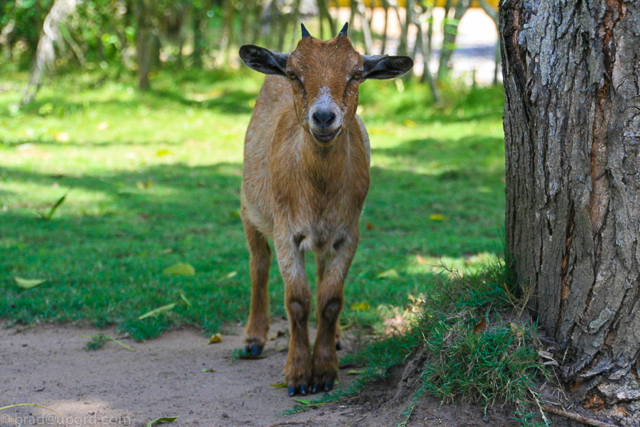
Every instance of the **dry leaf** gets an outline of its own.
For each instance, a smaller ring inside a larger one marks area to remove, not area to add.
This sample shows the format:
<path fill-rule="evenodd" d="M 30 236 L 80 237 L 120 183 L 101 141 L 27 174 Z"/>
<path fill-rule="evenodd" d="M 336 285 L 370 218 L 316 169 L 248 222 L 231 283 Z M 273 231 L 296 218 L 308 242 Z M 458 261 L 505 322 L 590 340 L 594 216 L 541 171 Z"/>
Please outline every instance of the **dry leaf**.
<path fill-rule="evenodd" d="M 182 276 L 191 276 L 195 274 L 195 269 L 192 265 L 185 263 L 176 263 L 164 269 L 162 273 L 163 275 Z"/>
<path fill-rule="evenodd" d="M 397 270 L 395 269 L 389 269 L 378 274 L 377 278 L 392 279 L 398 279 L 400 276 Z"/>
<path fill-rule="evenodd" d="M 159 157 L 165 156 L 171 154 L 170 150 L 166 149 L 161 149 L 157 151 L 156 155 Z"/>
<path fill-rule="evenodd" d="M 209 344 L 221 343 L 222 341 L 222 337 L 220 333 L 215 333 L 217 334 L 214 334 L 209 338 L 208 343 Z"/>
<path fill-rule="evenodd" d="M 45 280 L 47 279 L 32 279 L 32 280 L 21 278 L 16 276 L 14 278 L 18 286 L 22 289 L 30 289 L 35 287 L 47 281 Z"/>
<path fill-rule="evenodd" d="M 174 416 L 176 417 L 164 417 L 155 419 L 151 421 L 146 424 L 146 427 L 153 427 L 154 424 L 161 423 L 170 423 L 175 421 L 178 417 L 179 416 Z"/>
<path fill-rule="evenodd" d="M 166 305 L 150 311 L 138 317 L 138 320 L 141 320 L 145 318 L 153 316 L 172 309 L 178 304 L 176 303 L 172 303 L 167 305 Z"/>
<path fill-rule="evenodd" d="M 488 323 L 485 317 L 483 317 L 480 322 L 475 325 L 473 329 L 473 332 L 477 334 L 481 333 L 485 331 L 487 327 L 487 323 Z"/>
<path fill-rule="evenodd" d="M 375 228 L 373 224 L 371 222 L 367 222 L 366 227 L 367 230 L 373 230 Z"/>
<path fill-rule="evenodd" d="M 444 215 L 438 214 L 432 214 L 428 217 L 432 220 L 435 221 L 444 221 L 447 219 Z"/>
<path fill-rule="evenodd" d="M 370 306 L 368 302 L 362 302 L 358 304 L 358 303 L 352 305 L 350 308 L 353 311 L 368 311 L 370 308 Z"/>
<path fill-rule="evenodd" d="M 233 271 L 225 275 L 222 279 L 223 280 L 232 278 L 236 276 L 237 275 L 237 271 Z"/>

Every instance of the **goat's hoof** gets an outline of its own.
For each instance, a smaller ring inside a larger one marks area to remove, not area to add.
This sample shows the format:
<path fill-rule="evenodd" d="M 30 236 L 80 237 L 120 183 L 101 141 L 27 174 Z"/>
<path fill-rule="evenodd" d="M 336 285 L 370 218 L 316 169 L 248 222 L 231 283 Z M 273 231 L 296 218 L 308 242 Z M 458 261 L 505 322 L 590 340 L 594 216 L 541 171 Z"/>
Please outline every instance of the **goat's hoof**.
<path fill-rule="evenodd" d="M 264 347 L 263 345 L 255 344 L 247 344 L 244 349 L 245 353 L 249 354 L 253 356 L 257 356 L 261 355 L 262 352 Z"/>
<path fill-rule="evenodd" d="M 292 397 L 298 394 L 305 396 L 307 395 L 307 389 L 308 391 L 307 385 L 301 385 L 297 387 L 292 385 L 288 386 L 288 393 L 289 397 Z"/>
<path fill-rule="evenodd" d="M 328 392 L 332 390 L 334 385 L 334 381 L 325 381 L 324 386 L 321 384 L 316 383 L 312 386 L 311 391 L 314 394 L 319 393 L 317 392 L 323 391 Z"/>
<path fill-rule="evenodd" d="M 336 340 L 336 350 L 342 350 L 343 347 L 341 342 L 340 340 Z"/>

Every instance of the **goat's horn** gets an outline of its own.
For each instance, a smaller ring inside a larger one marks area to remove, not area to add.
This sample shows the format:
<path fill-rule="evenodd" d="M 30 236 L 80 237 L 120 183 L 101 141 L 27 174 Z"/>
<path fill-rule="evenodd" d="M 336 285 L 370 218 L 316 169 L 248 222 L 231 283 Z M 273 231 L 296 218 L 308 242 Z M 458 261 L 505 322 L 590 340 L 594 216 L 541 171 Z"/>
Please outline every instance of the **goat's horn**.
<path fill-rule="evenodd" d="M 347 36 L 348 24 L 348 22 L 346 22 L 340 32 L 339 32 L 338 36 Z"/>
<path fill-rule="evenodd" d="M 303 39 L 305 37 L 311 37 L 311 36 L 308 31 L 305 27 L 304 24 L 301 24 L 302 35 Z"/>

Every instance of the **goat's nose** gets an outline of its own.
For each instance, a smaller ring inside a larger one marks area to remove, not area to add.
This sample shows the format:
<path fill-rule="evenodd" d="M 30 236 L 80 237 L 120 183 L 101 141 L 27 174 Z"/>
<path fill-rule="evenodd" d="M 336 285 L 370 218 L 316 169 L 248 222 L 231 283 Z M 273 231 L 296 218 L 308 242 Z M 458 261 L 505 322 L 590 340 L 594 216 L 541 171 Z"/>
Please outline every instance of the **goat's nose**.
<path fill-rule="evenodd" d="M 321 110 L 313 113 L 312 116 L 315 123 L 317 125 L 320 127 L 328 127 L 334 120 L 336 116 L 335 113 L 330 110 Z"/>

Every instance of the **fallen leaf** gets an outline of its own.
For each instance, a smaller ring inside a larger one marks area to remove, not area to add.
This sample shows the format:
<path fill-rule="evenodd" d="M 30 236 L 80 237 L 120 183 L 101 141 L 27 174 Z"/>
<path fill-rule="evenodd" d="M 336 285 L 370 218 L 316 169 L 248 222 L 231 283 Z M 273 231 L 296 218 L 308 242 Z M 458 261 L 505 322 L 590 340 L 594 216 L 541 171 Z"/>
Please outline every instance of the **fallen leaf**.
<path fill-rule="evenodd" d="M 201 370 L 201 372 L 206 373 L 213 373 L 217 371 L 215 369 L 205 368 Z"/>
<path fill-rule="evenodd" d="M 348 370 L 347 373 L 349 375 L 359 375 L 364 371 L 360 370 L 352 369 L 350 370 Z"/>
<path fill-rule="evenodd" d="M 223 280 L 232 278 L 236 276 L 237 275 L 237 271 L 233 271 L 225 275 L 222 279 Z"/>
<path fill-rule="evenodd" d="M 180 292 L 180 296 L 183 301 L 190 307 L 192 307 L 192 305 L 190 301 L 185 295 L 184 293 Z"/>
<path fill-rule="evenodd" d="M 56 211 L 64 202 L 68 194 L 68 193 L 63 196 L 57 200 L 47 213 L 39 212 L 38 213 L 39 216 L 44 220 L 50 220 L 53 216 Z"/>
<path fill-rule="evenodd" d="M 480 322 L 475 325 L 473 329 L 473 331 L 476 335 L 477 334 L 481 333 L 486 330 L 487 326 L 487 321 L 485 317 L 483 317 Z"/>
<path fill-rule="evenodd" d="M 150 311 L 138 317 L 138 320 L 141 320 L 145 318 L 153 316 L 172 309 L 178 304 L 176 303 L 172 303 L 166 305 Z"/>
<path fill-rule="evenodd" d="M 208 344 L 221 343 L 222 341 L 222 337 L 220 333 L 216 333 L 211 336 L 208 341 Z"/>
<path fill-rule="evenodd" d="M 35 287 L 45 282 L 47 280 L 45 279 L 26 279 L 15 276 L 14 278 L 18 286 L 22 289 L 30 289 Z"/>
<path fill-rule="evenodd" d="M 21 404 L 15 404 L 7 406 L 1 407 L 0 406 L 0 411 L 7 409 L 13 408 L 17 407 L 32 406 L 43 408 L 51 411 L 56 413 L 61 416 L 64 417 L 64 415 L 57 411 L 51 408 L 41 405 L 33 403 L 25 403 Z"/>
<path fill-rule="evenodd" d="M 376 227 L 370 222 L 367 222 L 366 227 L 367 230 L 372 230 Z"/>
<path fill-rule="evenodd" d="M 397 270 L 395 269 L 389 269 L 378 274 L 377 278 L 392 279 L 398 279 L 400 276 Z"/>
<path fill-rule="evenodd" d="M 417 126 L 417 123 L 414 121 L 409 119 L 405 119 L 404 121 L 403 119 L 403 124 L 404 124 L 409 127 L 411 127 L 413 128 Z"/>
<path fill-rule="evenodd" d="M 146 427 L 153 427 L 154 424 L 159 423 L 170 423 L 175 421 L 178 417 L 179 416 L 174 416 L 176 417 L 164 417 L 155 419 L 151 421 L 146 424 Z"/>
<path fill-rule="evenodd" d="M 170 150 L 166 149 L 161 149 L 157 151 L 156 155 L 159 157 L 162 157 L 171 154 Z"/>
<path fill-rule="evenodd" d="M 432 214 L 428 217 L 432 220 L 435 221 L 444 221 L 447 219 L 444 215 L 438 214 Z"/>
<path fill-rule="evenodd" d="M 358 303 L 352 305 L 350 308 L 353 311 L 368 311 L 370 308 L 370 306 L 368 302 L 362 302 L 358 304 Z"/>
<path fill-rule="evenodd" d="M 525 326 L 510 322 L 508 325 L 510 327 L 511 331 L 516 337 L 521 338 L 525 335 Z"/>
<path fill-rule="evenodd" d="M 178 262 L 164 269 L 162 273 L 163 275 L 180 276 L 191 276 L 195 274 L 195 268 L 191 265 L 187 263 L 182 263 Z"/>
<path fill-rule="evenodd" d="M 551 365 L 552 366 L 559 366 L 559 363 L 556 361 L 551 353 L 543 350 L 538 350 L 538 352 L 539 356 L 546 360 L 543 364 L 543 365 L 547 366 Z"/>
<path fill-rule="evenodd" d="M 153 184 L 153 182 L 151 181 L 147 181 L 145 182 L 141 181 L 137 181 L 136 186 L 137 184 L 138 189 L 142 190 L 150 188 Z"/>
<path fill-rule="evenodd" d="M 311 400 L 309 399 L 303 399 L 295 398 L 291 400 L 293 400 L 300 403 L 304 405 L 308 405 L 311 404 Z"/>
<path fill-rule="evenodd" d="M 270 384 L 271 387 L 278 388 L 286 388 L 288 384 L 286 383 L 280 383 L 278 384 Z"/>

